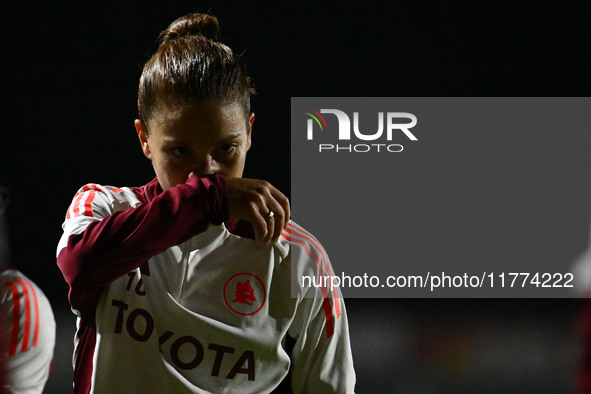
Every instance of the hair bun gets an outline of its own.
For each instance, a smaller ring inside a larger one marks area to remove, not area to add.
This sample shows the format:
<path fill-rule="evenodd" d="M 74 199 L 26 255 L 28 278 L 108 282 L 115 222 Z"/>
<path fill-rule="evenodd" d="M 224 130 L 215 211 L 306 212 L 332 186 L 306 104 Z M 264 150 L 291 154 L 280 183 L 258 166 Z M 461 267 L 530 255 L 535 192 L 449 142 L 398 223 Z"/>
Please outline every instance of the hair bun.
<path fill-rule="evenodd" d="M 179 18 L 173 22 L 171 24 L 159 37 L 161 43 L 186 36 L 196 36 L 200 35 L 211 40 L 215 40 L 218 36 L 220 32 L 220 29 L 218 21 L 216 17 L 205 14 L 197 13 L 192 13 Z"/>

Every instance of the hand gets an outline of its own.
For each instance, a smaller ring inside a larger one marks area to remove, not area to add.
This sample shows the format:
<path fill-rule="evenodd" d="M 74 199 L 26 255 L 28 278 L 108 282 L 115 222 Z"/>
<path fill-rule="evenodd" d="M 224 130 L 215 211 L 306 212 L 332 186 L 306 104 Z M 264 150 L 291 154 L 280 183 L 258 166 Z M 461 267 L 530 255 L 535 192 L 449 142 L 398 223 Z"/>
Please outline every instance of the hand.
<path fill-rule="evenodd" d="M 274 242 L 278 240 L 283 229 L 287 226 L 290 216 L 290 207 L 288 198 L 282 193 L 268 182 L 261 180 L 242 178 L 226 178 L 227 191 L 227 195 L 229 206 L 229 216 L 245 220 L 252 225 L 255 233 L 255 239 L 260 240 L 266 243 L 272 240 Z M 269 212 L 273 212 L 273 216 L 269 217 Z"/>

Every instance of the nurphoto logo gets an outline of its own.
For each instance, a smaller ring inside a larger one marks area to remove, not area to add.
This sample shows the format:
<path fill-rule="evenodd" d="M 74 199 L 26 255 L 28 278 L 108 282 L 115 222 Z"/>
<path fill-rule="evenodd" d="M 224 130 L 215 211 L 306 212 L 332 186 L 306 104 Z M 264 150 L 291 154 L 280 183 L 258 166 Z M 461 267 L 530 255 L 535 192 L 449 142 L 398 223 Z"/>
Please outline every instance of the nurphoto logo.
<path fill-rule="evenodd" d="M 307 123 L 307 140 L 311 141 L 321 138 L 323 142 L 318 144 L 319 153 L 332 152 L 366 153 L 371 151 L 376 152 L 389 152 L 393 153 L 402 152 L 404 148 L 400 143 L 392 143 L 394 136 L 402 135 L 412 141 L 418 141 L 417 137 L 409 130 L 417 125 L 417 117 L 411 113 L 403 112 L 377 112 L 377 131 L 371 130 L 360 130 L 359 112 L 352 112 L 352 123 L 350 116 L 342 110 L 336 109 L 321 109 L 317 111 L 308 107 L 304 113 L 308 116 Z M 329 117 L 331 125 L 330 132 L 327 120 L 323 114 L 335 115 Z M 334 131 L 334 119 L 338 124 L 337 134 Z M 363 143 L 343 143 L 350 141 L 363 141 Z"/>

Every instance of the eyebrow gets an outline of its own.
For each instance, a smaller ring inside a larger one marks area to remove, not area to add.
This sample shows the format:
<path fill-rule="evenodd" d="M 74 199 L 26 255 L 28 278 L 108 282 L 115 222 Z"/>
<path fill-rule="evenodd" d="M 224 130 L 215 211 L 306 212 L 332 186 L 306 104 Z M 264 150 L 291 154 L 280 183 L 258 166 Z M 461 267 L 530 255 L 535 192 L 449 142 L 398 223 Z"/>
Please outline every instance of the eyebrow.
<path fill-rule="evenodd" d="M 242 132 L 237 131 L 239 132 L 234 132 L 228 135 L 228 136 L 219 142 L 224 143 L 225 143 L 240 137 L 242 133 Z"/>
<path fill-rule="evenodd" d="M 167 144 L 173 144 L 190 145 L 182 139 L 175 136 L 164 136 L 163 138 L 163 142 Z M 231 141 L 241 136 L 242 132 L 238 131 L 230 134 L 225 138 L 219 141 L 220 144 L 226 143 Z"/>
<path fill-rule="evenodd" d="M 164 136 L 163 138 L 163 142 L 169 144 L 186 144 L 186 142 L 182 139 L 172 136 Z"/>

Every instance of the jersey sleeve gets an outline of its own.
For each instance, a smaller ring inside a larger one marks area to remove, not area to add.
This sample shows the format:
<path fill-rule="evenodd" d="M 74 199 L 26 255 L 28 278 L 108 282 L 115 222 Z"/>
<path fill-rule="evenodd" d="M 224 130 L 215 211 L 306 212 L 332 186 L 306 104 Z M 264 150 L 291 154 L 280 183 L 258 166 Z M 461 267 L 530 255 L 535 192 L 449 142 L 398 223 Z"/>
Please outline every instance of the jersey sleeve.
<path fill-rule="evenodd" d="M 55 345 L 56 327 L 54 316 L 48 299 L 37 285 L 16 270 L 11 270 L 0 276 L 0 311 L 2 318 L 0 322 L 1 336 L 4 340 L 2 354 L 6 362 L 9 392 L 28 393 L 41 393 L 48 379 Z"/>
<path fill-rule="evenodd" d="M 291 242 L 290 252 L 294 285 L 299 288 L 301 299 L 293 323 L 288 332 L 289 336 L 295 340 L 291 354 L 292 364 L 290 372 L 293 393 L 354 393 L 355 378 L 345 306 L 338 287 L 332 287 L 329 280 L 328 286 L 314 286 L 302 287 L 301 277 L 313 277 L 317 284 L 319 279 L 333 274 L 332 266 L 322 245 L 308 232 L 291 221 L 281 236 Z"/>
<path fill-rule="evenodd" d="M 100 291 L 116 279 L 146 262 L 149 258 L 207 229 L 210 224 L 220 224 L 226 219 L 228 211 L 224 178 L 216 174 L 205 177 L 191 176 L 186 182 L 168 189 L 144 204 L 132 196 L 125 197 L 126 193 L 134 194 L 129 190 L 90 185 L 82 188 L 74 198 L 63 225 L 64 232 L 58 245 L 57 263 L 69 287 L 69 299 L 72 307 L 80 317 L 93 312 Z"/>

